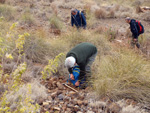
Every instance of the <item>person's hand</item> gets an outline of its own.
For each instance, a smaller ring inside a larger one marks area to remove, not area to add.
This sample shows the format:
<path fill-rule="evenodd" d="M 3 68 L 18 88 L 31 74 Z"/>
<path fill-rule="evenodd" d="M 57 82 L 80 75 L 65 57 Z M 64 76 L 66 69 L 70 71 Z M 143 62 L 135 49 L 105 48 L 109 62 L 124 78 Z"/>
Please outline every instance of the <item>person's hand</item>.
<path fill-rule="evenodd" d="M 79 82 L 78 80 L 75 84 L 75 86 L 79 86 Z"/>
<path fill-rule="evenodd" d="M 70 78 L 71 80 L 75 80 L 74 77 L 74 75 L 72 74 L 70 74 Z"/>

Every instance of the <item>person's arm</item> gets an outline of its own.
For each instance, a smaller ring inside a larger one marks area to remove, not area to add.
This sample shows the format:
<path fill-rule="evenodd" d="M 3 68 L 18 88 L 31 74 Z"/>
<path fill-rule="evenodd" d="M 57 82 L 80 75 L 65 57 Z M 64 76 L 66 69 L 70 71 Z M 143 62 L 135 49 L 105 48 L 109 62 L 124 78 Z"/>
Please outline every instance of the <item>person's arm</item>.
<path fill-rule="evenodd" d="M 71 15 L 71 24 L 73 27 L 74 23 L 74 19 L 72 13 Z"/>
<path fill-rule="evenodd" d="M 71 75 L 73 73 L 72 68 L 68 68 L 68 71 Z"/>
<path fill-rule="evenodd" d="M 79 68 L 75 68 L 73 71 L 74 78 L 77 79 L 78 79 L 78 78 L 80 74 L 80 69 Z"/>
<path fill-rule="evenodd" d="M 84 15 L 82 14 L 84 13 L 81 13 L 82 21 L 83 28 L 86 29 L 86 19 Z"/>
<path fill-rule="evenodd" d="M 132 23 L 131 24 L 131 31 L 133 35 L 134 40 L 135 39 L 138 39 L 138 30 L 135 22 L 134 22 Z"/>
<path fill-rule="evenodd" d="M 71 80 L 75 80 L 78 79 L 78 78 L 80 74 L 80 70 L 77 66 L 75 69 L 74 68 L 72 74 L 70 74 L 70 78 Z"/>
<path fill-rule="evenodd" d="M 72 68 L 68 68 L 68 70 L 70 74 L 70 79 L 73 80 L 74 80 L 74 77 Z"/>

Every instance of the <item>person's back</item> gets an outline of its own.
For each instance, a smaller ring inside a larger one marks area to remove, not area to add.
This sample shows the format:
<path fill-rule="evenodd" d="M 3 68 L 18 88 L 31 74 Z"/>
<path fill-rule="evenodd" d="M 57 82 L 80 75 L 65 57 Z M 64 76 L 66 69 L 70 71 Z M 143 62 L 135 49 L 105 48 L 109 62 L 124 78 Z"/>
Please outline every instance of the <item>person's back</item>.
<path fill-rule="evenodd" d="M 144 28 L 142 24 L 140 24 L 142 23 L 136 20 L 132 19 L 131 18 L 130 27 L 132 34 L 133 32 L 134 38 L 138 38 L 139 35 L 143 33 L 144 33 Z"/>
<path fill-rule="evenodd" d="M 96 53 L 97 53 L 97 49 L 96 46 L 93 45 L 93 44 L 86 42 L 82 43 L 81 43 L 77 45 L 73 48 L 67 53 L 66 57 L 73 56 L 75 58 L 76 58 L 77 61 L 76 61 L 79 66 L 80 66 L 81 70 L 85 71 L 84 70 L 85 66 L 87 63 L 87 59 L 92 55 Z"/>
<path fill-rule="evenodd" d="M 83 27 L 85 30 L 86 26 L 86 19 L 83 13 L 80 11 L 76 9 L 72 9 L 71 12 L 71 24 L 73 27 L 74 23 L 77 28 Z"/>

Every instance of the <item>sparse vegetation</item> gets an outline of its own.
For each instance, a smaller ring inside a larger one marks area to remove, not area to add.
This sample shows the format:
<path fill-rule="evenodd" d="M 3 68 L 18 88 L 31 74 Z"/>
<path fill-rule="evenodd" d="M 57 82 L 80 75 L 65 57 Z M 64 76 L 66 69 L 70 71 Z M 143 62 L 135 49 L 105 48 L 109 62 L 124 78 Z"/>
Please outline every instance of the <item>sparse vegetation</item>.
<path fill-rule="evenodd" d="M 107 14 L 105 10 L 101 9 L 99 9 L 95 11 L 95 14 L 96 18 L 101 19 L 102 19 L 106 18 Z"/>
<path fill-rule="evenodd" d="M 55 15 L 53 15 L 50 19 L 50 24 L 52 29 L 56 29 L 61 30 L 63 26 L 63 24 L 60 19 L 61 18 L 59 18 Z"/>
<path fill-rule="evenodd" d="M 105 34 L 107 39 L 110 41 L 112 41 L 116 38 L 117 32 L 117 31 L 111 29 L 113 28 L 109 28 L 106 32 Z"/>
<path fill-rule="evenodd" d="M 149 11 L 140 13 L 141 12 L 140 5 L 145 5 L 150 6 L 149 1 L 129 0 L 87 0 L 70 0 L 60 1 L 52 0 L 36 1 L 33 6 L 33 1 L 24 0 L 16 1 L 7 0 L 4 4 L 0 4 L 0 59 L 0 112 L 13 113 L 27 113 L 31 112 L 36 113 L 40 113 L 40 107 L 43 107 L 44 101 L 54 100 L 55 96 L 51 98 L 52 91 L 51 89 L 60 85 L 51 76 L 68 76 L 67 70 L 64 65 L 65 54 L 76 45 L 82 42 L 89 42 L 95 45 L 98 50 L 98 54 L 92 68 L 92 74 L 93 78 L 91 81 L 93 84 L 93 92 L 96 92 L 98 97 L 109 97 L 113 102 L 125 99 L 131 99 L 137 102 L 142 103 L 145 108 L 148 108 L 150 103 L 150 59 L 150 44 L 149 31 L 145 28 L 145 34 L 139 37 L 139 41 L 141 45 L 141 51 L 133 50 L 127 47 L 123 41 L 129 41 L 125 38 L 131 37 L 129 30 L 126 32 L 127 25 L 123 23 L 124 19 L 121 17 L 125 17 L 129 16 L 138 19 L 140 18 L 144 23 L 147 29 L 150 20 Z M 87 28 L 86 30 L 70 27 L 70 9 L 73 7 L 86 10 Z M 128 112 L 131 108 L 133 112 L 140 111 L 140 108 L 132 106 L 126 106 L 121 104 L 122 112 Z M 105 109 L 110 107 L 106 102 L 100 105 Z M 44 12 L 45 16 L 51 18 L 48 20 L 41 16 L 41 12 Z M 115 43 L 116 39 L 120 39 L 120 45 Z M 119 31 L 123 31 L 118 35 Z M 136 6 L 137 8 L 137 15 L 136 12 Z M 48 113 L 48 111 L 42 111 Z"/>
<path fill-rule="evenodd" d="M 114 10 L 110 10 L 109 14 L 108 15 L 109 18 L 115 18 L 115 11 Z"/>
<path fill-rule="evenodd" d="M 33 17 L 31 13 L 30 14 L 30 10 L 26 10 L 22 16 L 21 19 L 21 21 L 25 23 L 26 24 L 31 25 L 35 23 L 33 22 L 35 22 Z"/>
<path fill-rule="evenodd" d="M 52 74 L 52 73 L 56 73 L 57 71 L 57 69 L 60 64 L 59 61 L 60 63 L 61 59 L 60 61 L 61 57 L 65 56 L 63 55 L 65 54 L 61 53 L 57 56 L 56 56 L 54 60 L 49 60 L 49 61 L 48 65 L 44 67 L 44 70 L 40 73 L 42 73 L 42 77 L 45 81 L 45 79 L 50 77 Z"/>
<path fill-rule="evenodd" d="M 4 5 L 0 4 L 0 16 L 2 17 L 3 16 L 6 20 L 10 21 L 8 20 L 13 20 L 15 17 L 15 15 L 14 15 L 16 11 L 14 10 L 16 9 L 8 5 L 2 4 Z"/>
<path fill-rule="evenodd" d="M 48 43 L 45 39 L 39 38 L 39 35 L 38 35 L 34 34 L 36 35 L 31 35 L 30 37 L 26 39 L 24 47 L 24 51 L 27 59 L 32 61 L 33 62 L 38 62 L 36 63 L 41 62 L 41 63 L 44 62 L 42 63 L 46 62 L 45 58 L 50 55 L 51 51 L 49 51 L 51 46 L 50 47 L 50 43 Z"/>

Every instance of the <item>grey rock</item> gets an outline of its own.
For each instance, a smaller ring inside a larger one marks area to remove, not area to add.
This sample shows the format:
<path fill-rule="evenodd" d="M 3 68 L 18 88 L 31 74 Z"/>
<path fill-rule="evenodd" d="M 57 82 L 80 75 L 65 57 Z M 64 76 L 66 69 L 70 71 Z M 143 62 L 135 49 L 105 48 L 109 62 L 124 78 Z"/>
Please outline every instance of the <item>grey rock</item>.
<path fill-rule="evenodd" d="M 58 96 L 59 100 L 63 100 L 64 99 L 64 95 L 63 94 L 59 94 Z"/>

